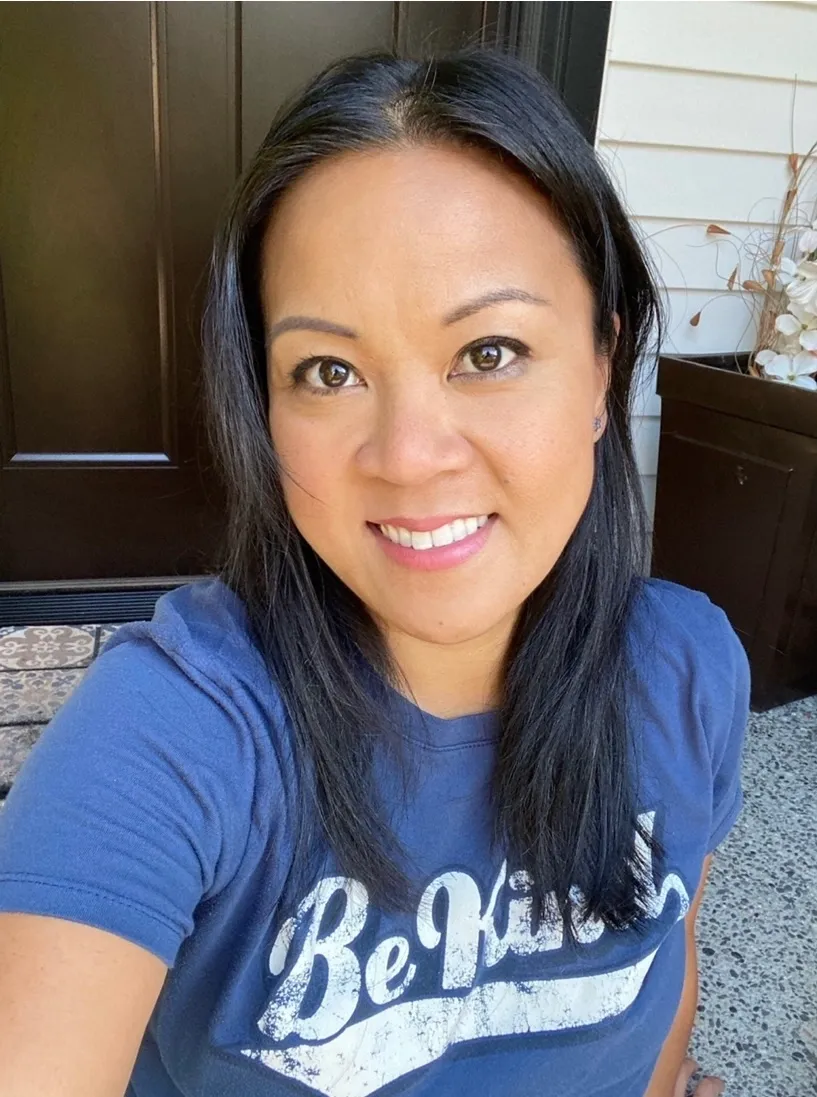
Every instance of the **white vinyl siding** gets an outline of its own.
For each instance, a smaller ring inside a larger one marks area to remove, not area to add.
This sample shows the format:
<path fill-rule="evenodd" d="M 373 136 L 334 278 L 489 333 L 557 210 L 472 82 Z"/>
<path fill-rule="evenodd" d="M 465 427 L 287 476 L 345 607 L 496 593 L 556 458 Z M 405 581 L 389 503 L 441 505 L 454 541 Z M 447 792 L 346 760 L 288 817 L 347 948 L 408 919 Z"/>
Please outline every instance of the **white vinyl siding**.
<path fill-rule="evenodd" d="M 817 136 L 817 2 L 797 2 L 613 0 L 596 145 L 648 249 L 663 284 L 667 321 L 666 350 L 675 353 L 703 353 L 750 349 L 755 341 L 751 312 L 739 294 L 717 297 L 737 261 L 734 239 L 706 237 L 705 225 L 715 221 L 741 238 L 760 239 L 774 224 L 789 181 L 788 152 L 804 152 Z M 653 513 L 661 401 L 655 392 L 655 371 L 651 368 L 643 381 L 633 426 L 645 497 Z M 806 210 L 813 209 L 817 191 L 817 170 L 806 195 Z M 688 320 L 706 304 L 700 324 L 693 329 Z"/>

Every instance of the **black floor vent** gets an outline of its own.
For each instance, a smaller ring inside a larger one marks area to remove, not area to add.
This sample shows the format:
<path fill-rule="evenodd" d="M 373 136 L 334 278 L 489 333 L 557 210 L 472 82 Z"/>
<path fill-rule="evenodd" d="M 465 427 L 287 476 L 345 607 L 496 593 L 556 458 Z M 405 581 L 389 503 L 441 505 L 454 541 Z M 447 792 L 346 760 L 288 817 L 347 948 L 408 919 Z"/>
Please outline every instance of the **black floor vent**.
<path fill-rule="evenodd" d="M 151 619 L 157 599 L 171 587 L 164 586 L 130 589 L 35 591 L 7 592 L 0 593 L 0 627 L 40 624 L 102 624 Z M 179 585 L 187 580 L 179 580 Z"/>

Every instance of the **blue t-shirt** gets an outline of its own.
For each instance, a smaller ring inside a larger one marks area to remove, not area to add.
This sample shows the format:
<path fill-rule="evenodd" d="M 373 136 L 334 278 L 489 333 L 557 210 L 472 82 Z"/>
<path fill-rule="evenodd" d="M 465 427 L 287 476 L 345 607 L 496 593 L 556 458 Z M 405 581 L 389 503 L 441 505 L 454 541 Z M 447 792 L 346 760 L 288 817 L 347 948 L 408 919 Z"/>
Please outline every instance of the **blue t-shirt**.
<path fill-rule="evenodd" d="M 376 908 L 361 885 L 331 869 L 286 909 L 280 902 L 292 863 L 294 814 L 298 805 L 289 722 L 259 652 L 250 640 L 243 604 L 218 579 L 209 578 L 164 594 L 151 620 L 120 627 L 43 734 L 23 767 L 0 814 L 0 909 L 51 915 L 100 927 L 147 948 L 171 967 L 138 1054 L 126 1097 L 266 1097 L 299 1093 L 335 1097 L 557 1094 L 561 1097 L 642 1097 L 677 1009 L 685 973 L 684 915 L 698 886 L 704 857 L 723 839 L 742 807 L 739 763 L 749 704 L 749 668 L 743 648 L 723 611 L 701 593 L 658 579 L 643 580 L 629 635 L 639 670 L 634 744 L 640 757 L 639 811 L 668 851 L 664 870 L 652 872 L 649 932 L 613 931 L 591 921 L 580 926 L 581 944 L 567 948 L 554 925 L 531 923 L 530 879 L 491 855 L 487 797 L 497 732 L 492 714 L 450 719 L 431 717 L 401 700 L 411 718 L 405 746 L 420 775 L 416 793 L 395 814 L 395 828 L 426 883 L 417 911 L 393 916 Z"/>

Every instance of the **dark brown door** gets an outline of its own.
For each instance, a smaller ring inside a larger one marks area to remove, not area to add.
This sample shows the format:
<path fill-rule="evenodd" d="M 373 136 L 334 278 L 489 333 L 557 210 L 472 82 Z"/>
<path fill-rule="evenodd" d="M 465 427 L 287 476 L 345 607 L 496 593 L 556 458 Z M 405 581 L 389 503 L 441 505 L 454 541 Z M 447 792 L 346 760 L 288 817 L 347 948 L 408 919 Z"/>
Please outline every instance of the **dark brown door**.
<path fill-rule="evenodd" d="M 22 586 L 40 581 L 90 581 L 199 574 L 210 565 L 222 527 L 223 502 L 206 450 L 198 404 L 200 296 L 215 222 L 236 174 L 259 144 L 279 103 L 327 62 L 358 49 L 395 47 L 405 54 L 487 38 L 490 20 L 521 53 L 545 25 L 525 29 L 532 12 L 551 8 L 570 13 L 575 5 L 357 2 L 294 3 L 101 3 L 6 3 L 0 9 L 0 583 Z"/>
<path fill-rule="evenodd" d="M 0 65 L 2 196 L 0 200 L 0 255 L 4 311 L 0 569 L 4 580 L 72 579 L 196 572 L 206 557 L 218 524 L 218 505 L 200 457 L 200 428 L 194 413 L 196 367 L 193 300 L 216 215 L 236 168 L 234 78 L 226 46 L 233 28 L 227 8 L 222 4 L 76 3 L 20 3 L 3 5 Z"/>

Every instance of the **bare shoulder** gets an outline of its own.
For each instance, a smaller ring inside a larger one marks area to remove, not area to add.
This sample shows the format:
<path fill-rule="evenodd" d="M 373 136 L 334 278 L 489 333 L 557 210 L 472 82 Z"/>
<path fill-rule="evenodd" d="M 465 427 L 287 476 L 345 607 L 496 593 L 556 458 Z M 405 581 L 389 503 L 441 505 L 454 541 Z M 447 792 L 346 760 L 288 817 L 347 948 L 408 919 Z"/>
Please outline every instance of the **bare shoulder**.
<path fill-rule="evenodd" d="M 48 916 L 0 912 L 0 1061 L 3 1065 L 3 1097 L 23 1097 L 36 1092 L 41 1097 L 123 1097 L 144 1031 L 162 987 L 168 967 L 157 956 L 126 939 L 88 925 Z"/>

